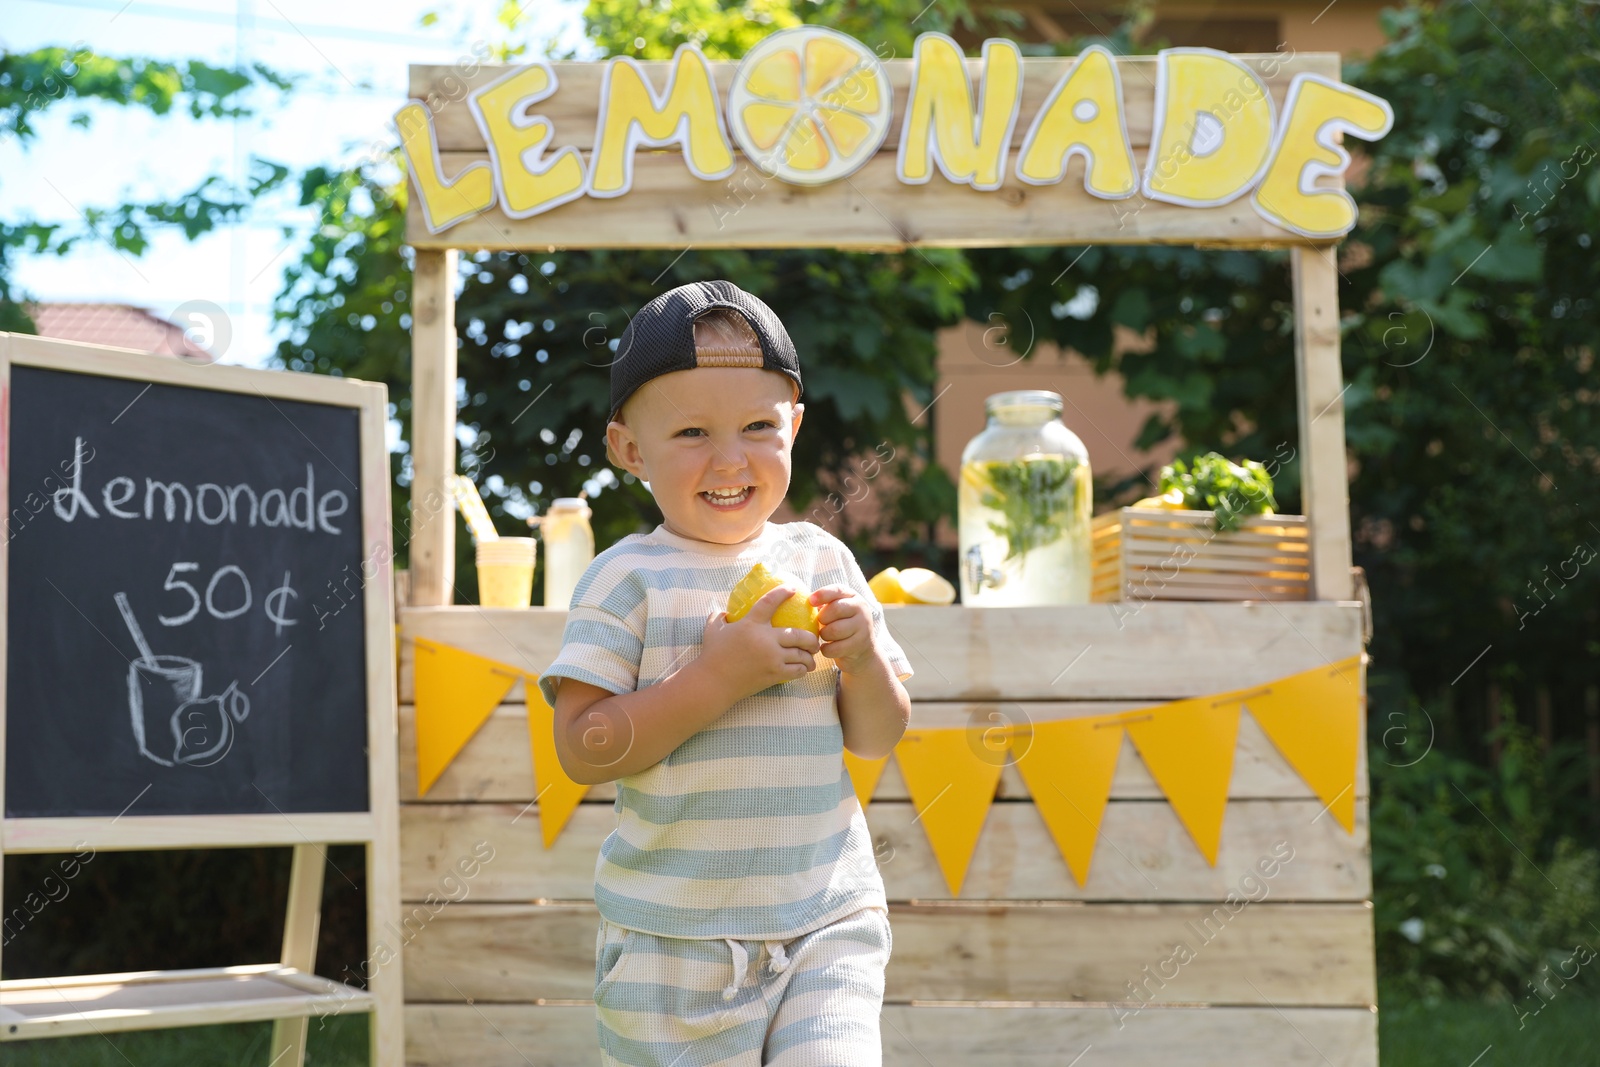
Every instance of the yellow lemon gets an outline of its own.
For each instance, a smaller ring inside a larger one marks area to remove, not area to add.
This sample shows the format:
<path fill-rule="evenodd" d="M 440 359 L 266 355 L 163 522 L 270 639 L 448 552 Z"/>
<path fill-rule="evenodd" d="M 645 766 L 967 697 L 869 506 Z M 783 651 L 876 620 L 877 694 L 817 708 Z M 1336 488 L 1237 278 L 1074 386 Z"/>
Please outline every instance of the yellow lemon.
<path fill-rule="evenodd" d="M 786 582 L 792 587 L 804 587 L 792 576 L 771 570 L 759 561 L 735 586 L 729 596 L 727 618 L 728 622 L 736 622 L 744 617 L 762 596 Z M 797 593 L 783 602 L 774 613 L 771 624 L 776 627 L 793 627 L 819 634 L 820 626 L 817 620 L 817 609 L 807 602 L 808 593 Z"/>
<path fill-rule="evenodd" d="M 900 604 L 908 602 L 901 581 L 901 573 L 896 567 L 890 567 L 881 571 L 868 581 L 869 588 L 880 604 Z"/>
<path fill-rule="evenodd" d="M 989 472 L 992 463 L 981 461 L 974 461 L 962 464 L 960 475 L 960 480 L 967 488 L 981 493 L 992 488 Z"/>
<path fill-rule="evenodd" d="M 727 111 L 730 132 L 746 156 L 765 171 L 793 184 L 814 185 L 835 181 L 856 171 L 875 154 L 889 131 L 892 96 L 887 73 L 877 56 L 856 40 L 826 27 L 807 25 L 771 34 L 746 53 L 731 86 Z"/>
<path fill-rule="evenodd" d="M 925 604 L 944 605 L 952 604 L 956 597 L 955 588 L 950 582 L 935 572 L 924 568 L 908 568 L 899 572 L 899 580 L 908 602 Z"/>
<path fill-rule="evenodd" d="M 954 602 L 956 595 L 954 586 L 937 573 L 925 568 L 908 568 L 904 570 L 891 567 L 880 572 L 869 581 L 869 587 L 880 604 L 924 604 L 947 605 Z"/>
<path fill-rule="evenodd" d="M 1184 491 L 1175 487 L 1160 496 L 1147 497 L 1135 502 L 1132 506 L 1137 508 L 1175 510 L 1182 510 L 1186 508 Z"/>

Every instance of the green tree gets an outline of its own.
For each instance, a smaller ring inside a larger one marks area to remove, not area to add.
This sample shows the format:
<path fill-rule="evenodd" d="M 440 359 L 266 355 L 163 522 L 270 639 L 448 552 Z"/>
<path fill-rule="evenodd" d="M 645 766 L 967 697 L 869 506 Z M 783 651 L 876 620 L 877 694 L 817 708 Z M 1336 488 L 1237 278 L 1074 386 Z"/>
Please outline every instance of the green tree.
<path fill-rule="evenodd" d="M 1600 933 L 1600 851 L 1580 846 L 1556 827 L 1559 805 L 1551 801 L 1572 754 L 1561 746 L 1544 755 L 1526 727 L 1509 718 L 1497 732 L 1506 756 L 1492 770 L 1448 753 L 1433 753 L 1409 766 L 1380 746 L 1368 753 L 1374 785 L 1371 827 L 1380 1000 L 1385 1004 L 1441 997 L 1525 1002 L 1522 1011 L 1538 1012 L 1541 997 L 1530 992 L 1530 984 L 1551 997 L 1575 974 L 1570 957 L 1578 944 L 1594 946 Z M 1589 975 L 1569 995 L 1590 996 L 1596 988 Z"/>
<path fill-rule="evenodd" d="M 892 456 L 893 477 L 874 482 L 885 518 L 878 529 L 852 531 L 870 567 L 873 536 L 893 532 L 908 537 L 907 551 L 933 557 L 932 524 L 954 510 L 954 483 L 932 460 L 932 417 L 913 418 L 934 399 L 936 330 L 960 321 L 973 276 L 961 251 L 944 249 L 881 255 L 814 250 L 691 250 L 685 253 L 593 250 L 463 255 L 457 309 L 461 401 L 458 468 L 474 478 L 504 533 L 555 498 L 589 490 L 598 542 L 603 545 L 660 520 L 646 489 L 604 465 L 604 429 L 611 348 L 638 307 L 678 283 L 726 276 L 767 301 L 784 320 L 803 356 L 807 419 L 797 441 L 790 501 L 802 514 L 843 506 L 842 478 L 855 454 Z M 355 375 L 389 383 L 394 415 L 410 440 L 409 251 L 402 243 L 403 189 L 392 166 L 364 163 L 345 172 L 315 171 L 302 183 L 302 202 L 324 216 L 305 256 L 288 270 L 276 314 L 291 330 L 275 357 L 286 368 Z M 909 52 L 917 4 L 736 5 L 709 2 L 644 8 L 596 0 L 585 12 L 587 35 L 604 53 L 668 59 L 677 45 L 693 39 L 711 59 L 738 58 L 760 36 L 802 21 L 824 23 Z M 398 487 L 394 515 L 400 557 L 408 531 L 409 458 L 403 448 L 393 458 Z M 469 539 L 458 536 L 457 599 L 476 599 Z M 927 11 L 915 29 L 945 29 L 971 14 L 963 3 Z M 515 60 L 524 46 L 501 44 L 495 54 Z M 518 33 L 517 8 L 507 4 L 509 32 Z"/>
<path fill-rule="evenodd" d="M 1357 560 L 1370 574 L 1378 622 L 1373 679 L 1376 714 L 1415 693 L 1437 711 L 1442 691 L 1464 708 L 1463 733 L 1476 738 L 1484 721 L 1483 680 L 1554 689 L 1558 734 L 1580 731 L 1582 686 L 1595 675 L 1600 529 L 1592 504 L 1600 475 L 1594 362 L 1600 175 L 1596 64 L 1573 40 L 1593 41 L 1593 21 L 1580 1 L 1489 0 L 1471 5 L 1411 6 L 1384 15 L 1391 43 L 1345 76 L 1393 103 L 1395 130 L 1366 150 L 1360 221 L 1341 254 L 1346 414 Z M 1291 297 L 1286 254 L 1159 247 L 1105 246 L 914 251 L 891 257 L 809 250 L 750 252 L 484 254 L 463 265 L 460 307 L 463 468 L 479 480 L 503 524 L 597 478 L 606 356 L 596 346 L 614 340 L 639 302 L 690 278 L 732 276 L 768 299 L 798 332 L 812 387 L 792 500 L 804 512 L 825 496 L 847 454 L 889 440 L 906 463 L 904 489 L 886 510 L 885 532 L 926 538 L 929 519 L 954 511 L 948 475 L 929 462 L 929 417 L 911 427 L 900 399 L 930 397 L 934 328 L 958 318 L 1004 323 L 1019 354 L 1046 340 L 1075 348 L 1102 370 L 1120 372 L 1130 396 L 1170 402 L 1171 416 L 1152 416 L 1138 445 L 1178 439 L 1187 455 L 1213 450 L 1275 463 L 1280 506 L 1299 509 Z M 351 174 L 317 173 L 303 188 L 305 203 L 328 209 L 326 224 L 290 277 L 279 310 L 295 331 L 278 353 L 285 366 L 375 376 L 390 383 L 401 423 L 409 419 L 405 256 L 394 172 L 366 166 Z M 714 57 L 739 56 L 754 38 L 803 20 L 836 26 L 890 55 L 908 55 L 916 32 L 977 25 L 967 6 L 891 2 L 650 5 L 594 0 L 585 11 L 589 38 L 603 53 L 662 58 L 692 39 Z M 596 499 L 602 544 L 656 519 L 643 489 L 627 484 Z M 1132 21 L 1104 40 L 1116 51 L 1151 50 L 1162 42 L 1134 42 Z M 1150 481 L 1103 487 L 1102 501 L 1146 494 Z M 1459 690 L 1449 684 L 1486 648 L 1492 652 Z M 1120 326 L 1145 342 L 1119 351 L 1113 343 Z"/>
<path fill-rule="evenodd" d="M 1395 128 L 1365 154 L 1359 223 L 1340 253 L 1344 393 L 1356 562 L 1367 570 L 1375 604 L 1369 715 L 1373 739 L 1373 851 L 1379 967 L 1389 996 L 1516 996 L 1562 942 L 1594 933 L 1597 853 L 1576 843 L 1595 840 L 1596 818 L 1579 749 L 1600 655 L 1600 378 L 1595 368 L 1600 270 L 1592 247 L 1600 234 L 1600 83 L 1593 8 L 1578 1 L 1480 0 L 1471 4 L 1414 4 L 1382 14 L 1389 43 L 1344 76 L 1392 103 Z M 1170 402 L 1172 415 L 1150 419 L 1139 444 L 1177 439 L 1188 456 L 1212 449 L 1265 461 L 1298 444 L 1287 255 L 1168 248 L 987 249 L 969 254 L 980 283 L 967 296 L 970 317 L 1036 324 L 1038 335 L 1079 349 L 1101 369 L 1121 372 L 1129 395 Z M 1525 729 L 1491 723 L 1530 722 L 1546 699 L 1555 746 L 1538 759 Z M 1284 510 L 1299 510 L 1298 464 L 1286 464 L 1277 481 Z M 1118 326 L 1145 342 L 1125 352 L 1112 348 Z"/>
<path fill-rule="evenodd" d="M 1600 272 L 1593 246 L 1600 237 L 1600 72 L 1592 7 L 1578 1 L 1484 0 L 1473 4 L 1413 5 L 1382 15 L 1389 42 L 1366 62 L 1347 65 L 1345 79 L 1389 100 L 1396 114 L 1392 133 L 1368 147 L 1359 223 L 1342 249 L 1343 368 L 1356 562 L 1366 568 L 1375 598 L 1374 717 L 1416 693 L 1437 713 L 1447 693 L 1472 716 L 1463 726 L 1476 750 L 1487 716 L 1484 681 L 1494 677 L 1531 702 L 1534 684 L 1553 691 L 1557 733 L 1582 736 L 1582 688 L 1594 680 L 1600 647 L 1600 444 L 1600 380 L 1595 367 Z M 984 249 L 968 254 L 980 283 L 967 296 L 969 317 L 982 321 L 994 314 L 1083 353 L 1100 369 L 1120 372 L 1129 395 L 1172 403 L 1172 416 L 1152 415 L 1138 444 L 1177 439 L 1188 456 L 1211 450 L 1267 461 L 1298 445 L 1287 254 L 1150 247 Z M 1288 463 L 1277 478 L 1282 508 L 1299 510 L 1298 464 Z M 1112 347 L 1116 327 L 1131 330 L 1146 343 L 1121 353 Z M 1455 690 L 1451 683 L 1491 645 L 1487 659 Z M 1142 483 L 1121 488 L 1131 497 L 1151 491 Z"/>
<path fill-rule="evenodd" d="M 1396 129 L 1376 147 L 1356 241 L 1362 257 L 1348 269 L 1346 372 L 1357 398 L 1348 418 L 1357 474 L 1351 489 L 1358 555 L 1377 588 L 1381 653 L 1419 694 L 1434 698 L 1491 645 L 1486 674 L 1512 686 L 1545 685 L 1557 693 L 1557 714 L 1577 733 L 1581 686 L 1593 683 L 1600 647 L 1600 425 L 1600 377 L 1595 368 L 1600 272 L 1592 245 L 1600 233 L 1600 68 L 1594 61 L 1596 24 L 1590 4 L 1496 0 L 1386 13 L 1390 43 L 1349 77 L 1395 104 Z"/>
<path fill-rule="evenodd" d="M 261 64 L 246 70 L 226 69 L 198 61 L 172 62 L 102 56 L 86 48 L 47 47 L 28 52 L 0 54 L 0 135 L 13 135 L 25 150 L 37 141 L 39 117 L 55 109 L 71 109 L 71 124 L 88 129 L 93 120 L 95 104 L 144 109 L 158 116 L 178 111 L 196 118 L 229 118 L 250 114 L 243 95 L 256 84 L 288 90 L 290 82 Z M 238 189 L 216 174 L 208 176 L 192 189 L 172 199 L 81 206 L 78 219 L 64 223 L 0 214 L 0 330 L 34 333 L 13 278 L 16 257 L 24 254 L 66 255 L 83 242 L 97 240 L 128 256 L 143 255 L 153 229 L 174 226 L 191 239 L 243 215 L 255 198 L 280 185 L 288 176 L 287 168 L 257 159 L 246 187 Z"/>

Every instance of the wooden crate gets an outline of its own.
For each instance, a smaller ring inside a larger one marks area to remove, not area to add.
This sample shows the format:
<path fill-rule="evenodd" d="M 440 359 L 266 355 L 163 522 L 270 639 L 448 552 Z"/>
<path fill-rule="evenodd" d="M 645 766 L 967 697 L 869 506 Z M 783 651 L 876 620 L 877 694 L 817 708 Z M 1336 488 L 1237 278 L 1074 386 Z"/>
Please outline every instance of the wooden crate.
<path fill-rule="evenodd" d="M 1095 517 L 1092 526 L 1092 601 L 1101 602 L 1128 600 L 1307 600 L 1311 566 L 1307 523 L 1303 515 L 1248 516 L 1235 531 L 1216 531 L 1211 511 L 1123 508 Z"/>
<path fill-rule="evenodd" d="M 1131 743 L 1124 741 L 1087 886 L 1074 883 L 1017 768 L 1004 769 L 960 898 L 951 899 L 895 761 L 886 766 L 867 814 L 895 925 L 882 1028 L 885 1067 L 961 1062 L 996 1067 L 1063 1065 L 1086 1049 L 1132 1067 L 1375 1067 L 1377 1054 L 1366 767 L 1358 770 L 1355 834 L 1345 834 L 1247 713 L 1242 719 L 1216 866 L 1198 853 Z M 542 848 L 527 731 L 526 689 L 520 681 L 423 798 L 416 791 L 414 719 L 416 636 L 443 642 L 537 671 L 556 655 L 566 612 L 541 609 L 401 608 L 400 699 L 402 896 L 407 1063 L 429 1067 L 504 1067 L 595 1061 L 593 870 L 598 847 L 615 823 L 613 785 L 593 786 L 552 848 Z M 889 625 L 912 662 L 913 726 L 946 727 L 1004 715 L 1036 722 L 1127 710 L 1150 703 L 1255 685 L 1360 652 L 1360 605 L 1318 600 L 1304 603 L 1155 603 L 1135 613 L 1104 604 L 979 609 L 909 605 L 894 609 Z M 1278 841 L 1293 845 L 1294 855 L 1260 902 L 1250 904 L 1172 980 L 1150 978 L 1182 939 L 1207 921 Z M 446 905 L 425 903 L 482 842 L 494 856 Z M 1213 655 L 1222 634 L 1229 654 Z"/>

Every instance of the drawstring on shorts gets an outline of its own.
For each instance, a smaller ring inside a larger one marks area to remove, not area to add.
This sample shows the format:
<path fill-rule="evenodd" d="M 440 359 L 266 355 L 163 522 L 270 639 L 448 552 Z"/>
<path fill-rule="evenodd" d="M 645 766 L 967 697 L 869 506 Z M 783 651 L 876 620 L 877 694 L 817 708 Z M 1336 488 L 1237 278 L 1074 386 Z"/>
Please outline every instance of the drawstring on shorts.
<path fill-rule="evenodd" d="M 729 946 L 733 969 L 733 980 L 723 991 L 722 996 L 725 1001 L 734 999 L 737 994 L 738 987 L 743 984 L 748 970 L 749 952 L 740 941 L 731 939 L 724 939 Z M 768 941 L 763 943 L 769 957 L 769 970 L 774 974 L 782 973 L 790 963 L 782 941 Z"/>

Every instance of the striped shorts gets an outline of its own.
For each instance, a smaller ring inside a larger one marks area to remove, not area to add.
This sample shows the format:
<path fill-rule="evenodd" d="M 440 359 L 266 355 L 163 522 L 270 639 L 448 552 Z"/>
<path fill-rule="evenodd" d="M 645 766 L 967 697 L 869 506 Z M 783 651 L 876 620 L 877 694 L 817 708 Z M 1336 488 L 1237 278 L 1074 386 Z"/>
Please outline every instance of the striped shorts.
<path fill-rule="evenodd" d="M 788 942 L 676 939 L 628 929 L 602 919 L 597 933 L 595 1002 L 602 1065 L 636 1067 L 880 1067 L 882 1060 L 879 1020 L 892 937 L 886 911 L 870 906 Z"/>

